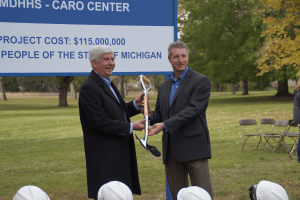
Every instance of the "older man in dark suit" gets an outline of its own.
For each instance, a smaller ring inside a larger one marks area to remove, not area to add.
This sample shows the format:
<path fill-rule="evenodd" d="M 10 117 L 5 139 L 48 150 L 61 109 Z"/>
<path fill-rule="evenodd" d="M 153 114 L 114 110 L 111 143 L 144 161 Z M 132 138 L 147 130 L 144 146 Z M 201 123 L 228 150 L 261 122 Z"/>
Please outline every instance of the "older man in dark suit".
<path fill-rule="evenodd" d="M 141 194 L 135 148 L 132 130 L 141 130 L 145 128 L 145 119 L 134 123 L 130 123 L 130 117 L 140 113 L 139 108 L 142 102 L 143 94 L 139 95 L 135 100 L 128 103 L 124 101 L 114 84 L 111 81 L 110 76 L 115 66 L 113 49 L 111 47 L 103 45 L 99 45 L 91 48 L 89 55 L 90 61 L 93 69 L 88 78 L 83 83 L 80 90 L 79 103 L 80 118 L 83 132 L 86 161 L 87 175 L 88 197 L 93 199 L 97 199 L 97 194 L 100 187 L 104 184 L 111 181 L 119 181 L 127 185 L 134 194 Z"/>
<path fill-rule="evenodd" d="M 192 185 L 198 186 L 206 190 L 212 196 L 212 190 L 209 172 L 208 159 L 211 158 L 211 151 L 209 133 L 206 120 L 206 110 L 208 105 L 211 89 L 211 84 L 209 79 L 205 76 L 189 69 L 188 64 L 189 57 L 188 52 L 188 48 L 185 43 L 179 41 L 170 44 L 168 51 L 168 57 L 173 69 L 173 73 L 170 79 L 161 84 L 159 88 L 155 111 L 149 108 L 149 117 L 153 126 L 149 128 L 149 135 L 157 134 L 163 130 L 163 161 L 165 168 L 167 178 L 173 199 L 175 200 L 178 192 L 181 188 L 189 186 L 188 178 L 189 173 Z"/>

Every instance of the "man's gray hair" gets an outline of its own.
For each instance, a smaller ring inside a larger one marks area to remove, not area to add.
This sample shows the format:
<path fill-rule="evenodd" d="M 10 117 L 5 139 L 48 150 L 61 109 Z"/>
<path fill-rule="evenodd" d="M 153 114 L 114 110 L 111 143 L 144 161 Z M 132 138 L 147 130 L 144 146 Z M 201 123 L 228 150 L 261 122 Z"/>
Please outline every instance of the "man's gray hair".
<path fill-rule="evenodd" d="M 185 48 L 187 52 L 187 55 L 189 55 L 189 50 L 187 46 L 184 42 L 180 41 L 175 41 L 177 42 L 174 42 L 169 45 L 168 52 L 168 57 L 172 56 L 171 55 L 172 49 L 175 48 Z"/>
<path fill-rule="evenodd" d="M 95 45 L 97 46 L 93 46 L 89 51 L 89 57 L 92 68 L 93 67 L 92 62 L 94 59 L 97 63 L 98 62 L 100 58 L 103 55 L 101 54 L 110 53 L 114 53 L 112 47 L 111 47 L 107 45 Z"/>

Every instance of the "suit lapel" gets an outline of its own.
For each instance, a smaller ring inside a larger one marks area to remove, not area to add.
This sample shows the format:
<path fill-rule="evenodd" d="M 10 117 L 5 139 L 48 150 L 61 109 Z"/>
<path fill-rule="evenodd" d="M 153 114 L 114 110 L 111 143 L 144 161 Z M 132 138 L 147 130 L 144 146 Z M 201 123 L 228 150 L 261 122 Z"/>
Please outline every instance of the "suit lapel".
<path fill-rule="evenodd" d="M 189 69 L 186 74 L 184 78 L 179 86 L 179 87 L 176 92 L 172 100 L 170 107 L 171 109 L 171 107 L 174 103 L 176 99 L 181 91 L 186 85 L 190 80 L 190 79 L 192 75 L 192 71 L 193 70 Z M 170 95 L 170 92 L 169 93 Z"/>
<path fill-rule="evenodd" d="M 160 108 L 164 108 L 167 109 L 167 114 L 168 116 L 169 108 L 169 100 L 170 96 L 171 84 L 172 82 L 170 78 L 165 82 L 166 86 L 163 88 L 162 93 L 163 95 L 164 93 L 164 98 L 162 102 L 164 104 L 160 106 L 162 107 Z"/>
<path fill-rule="evenodd" d="M 116 87 L 112 81 L 111 84 L 111 85 L 115 92 L 120 102 L 119 102 L 123 108 L 124 107 L 126 106 L 123 104 L 125 104 L 125 100 L 124 102 L 123 98 Z M 115 99 L 117 102 L 119 101 L 115 98 Z M 113 96 L 115 97 L 114 94 Z"/>
<path fill-rule="evenodd" d="M 117 100 L 115 96 L 107 85 L 98 74 L 96 74 L 92 69 L 91 75 L 90 73 L 90 77 L 94 79 L 100 86 L 104 88 L 104 91 L 110 95 L 116 102 L 122 106 L 118 100 Z M 112 84 L 114 86 L 113 88 L 116 94 L 118 93 L 118 91 L 114 85 Z M 119 96 L 118 97 L 120 100 Z"/>

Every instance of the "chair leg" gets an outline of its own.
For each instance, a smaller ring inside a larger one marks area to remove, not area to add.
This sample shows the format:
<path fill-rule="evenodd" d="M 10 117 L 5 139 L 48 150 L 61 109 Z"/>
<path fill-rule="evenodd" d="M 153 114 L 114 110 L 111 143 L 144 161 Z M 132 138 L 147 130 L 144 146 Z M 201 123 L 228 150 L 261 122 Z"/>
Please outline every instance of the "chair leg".
<path fill-rule="evenodd" d="M 274 149 L 273 152 L 273 153 L 278 150 L 281 145 L 281 144 L 283 140 L 282 136 L 281 136 L 278 142 L 277 143 L 277 144 Z"/>
<path fill-rule="evenodd" d="M 258 150 L 259 144 L 262 143 L 262 140 L 260 135 L 260 139 L 257 146 L 257 150 Z"/>
<path fill-rule="evenodd" d="M 283 138 L 282 142 L 285 150 L 288 154 L 288 155 L 290 158 L 291 159 L 293 158 L 291 157 L 289 149 L 284 140 Z"/>
<path fill-rule="evenodd" d="M 268 140 L 270 139 L 265 137 L 263 138 L 267 141 L 263 144 L 262 149 L 263 152 L 265 149 L 266 144 L 269 144 L 267 145 L 272 146 L 269 142 Z"/>
<path fill-rule="evenodd" d="M 278 142 L 275 138 L 271 138 L 276 142 L 276 146 L 277 145 L 279 141 Z M 275 147 L 270 143 L 269 144 L 272 148 L 273 151 Z"/>
<path fill-rule="evenodd" d="M 260 151 L 264 151 L 265 150 L 265 146 L 267 142 L 266 138 L 265 137 L 266 142 L 264 144 L 263 142 L 262 150 Z"/>
<path fill-rule="evenodd" d="M 294 137 L 291 137 L 293 141 L 293 143 L 289 151 L 289 156 L 291 157 L 292 154 L 294 150 L 296 145 L 297 145 L 298 138 L 298 136 L 295 140 Z"/>
<path fill-rule="evenodd" d="M 248 152 L 248 148 L 247 143 L 246 145 L 248 138 L 249 140 L 250 136 L 247 136 L 246 140 L 244 136 L 243 135 L 244 143 L 242 147 L 242 149 L 243 151 L 245 146 Z M 261 142 L 263 145 L 263 142 L 261 136 L 260 137 L 259 135 L 260 139 L 257 146 L 256 147 L 257 150 Z M 251 146 L 251 144 L 249 147 L 254 147 L 256 146 Z"/>
<path fill-rule="evenodd" d="M 243 151 L 245 146 L 246 146 L 247 151 L 248 149 L 246 143 L 246 142 L 249 137 L 248 137 L 245 139 L 243 135 L 244 143 L 242 149 Z"/>
<path fill-rule="evenodd" d="M 270 146 L 270 149 L 273 150 L 274 150 L 274 146 L 269 142 L 270 137 L 265 137 L 263 138 L 267 141 L 263 144 L 263 148 L 262 151 L 263 151 L 267 148 L 265 147 L 268 143 L 268 146 Z M 273 138 L 271 139 L 273 139 L 277 142 L 276 143 L 278 142 Z"/>

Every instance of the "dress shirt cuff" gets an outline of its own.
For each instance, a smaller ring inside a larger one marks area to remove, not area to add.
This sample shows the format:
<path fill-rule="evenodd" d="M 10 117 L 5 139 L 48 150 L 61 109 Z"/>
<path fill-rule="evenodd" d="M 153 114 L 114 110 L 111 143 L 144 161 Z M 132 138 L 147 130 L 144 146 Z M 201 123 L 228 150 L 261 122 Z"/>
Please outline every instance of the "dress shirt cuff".
<path fill-rule="evenodd" d="M 142 110 L 140 109 L 142 108 L 137 105 L 135 100 L 134 99 L 133 104 L 137 111 L 138 110 Z"/>
<path fill-rule="evenodd" d="M 148 120 L 153 121 L 155 117 L 155 113 L 153 111 L 153 115 L 151 119 Z"/>
<path fill-rule="evenodd" d="M 165 124 L 163 122 L 166 132 L 168 132 L 168 130 Z"/>
<path fill-rule="evenodd" d="M 129 134 L 132 134 L 133 132 L 133 125 L 134 124 L 130 123 L 130 130 Z"/>

